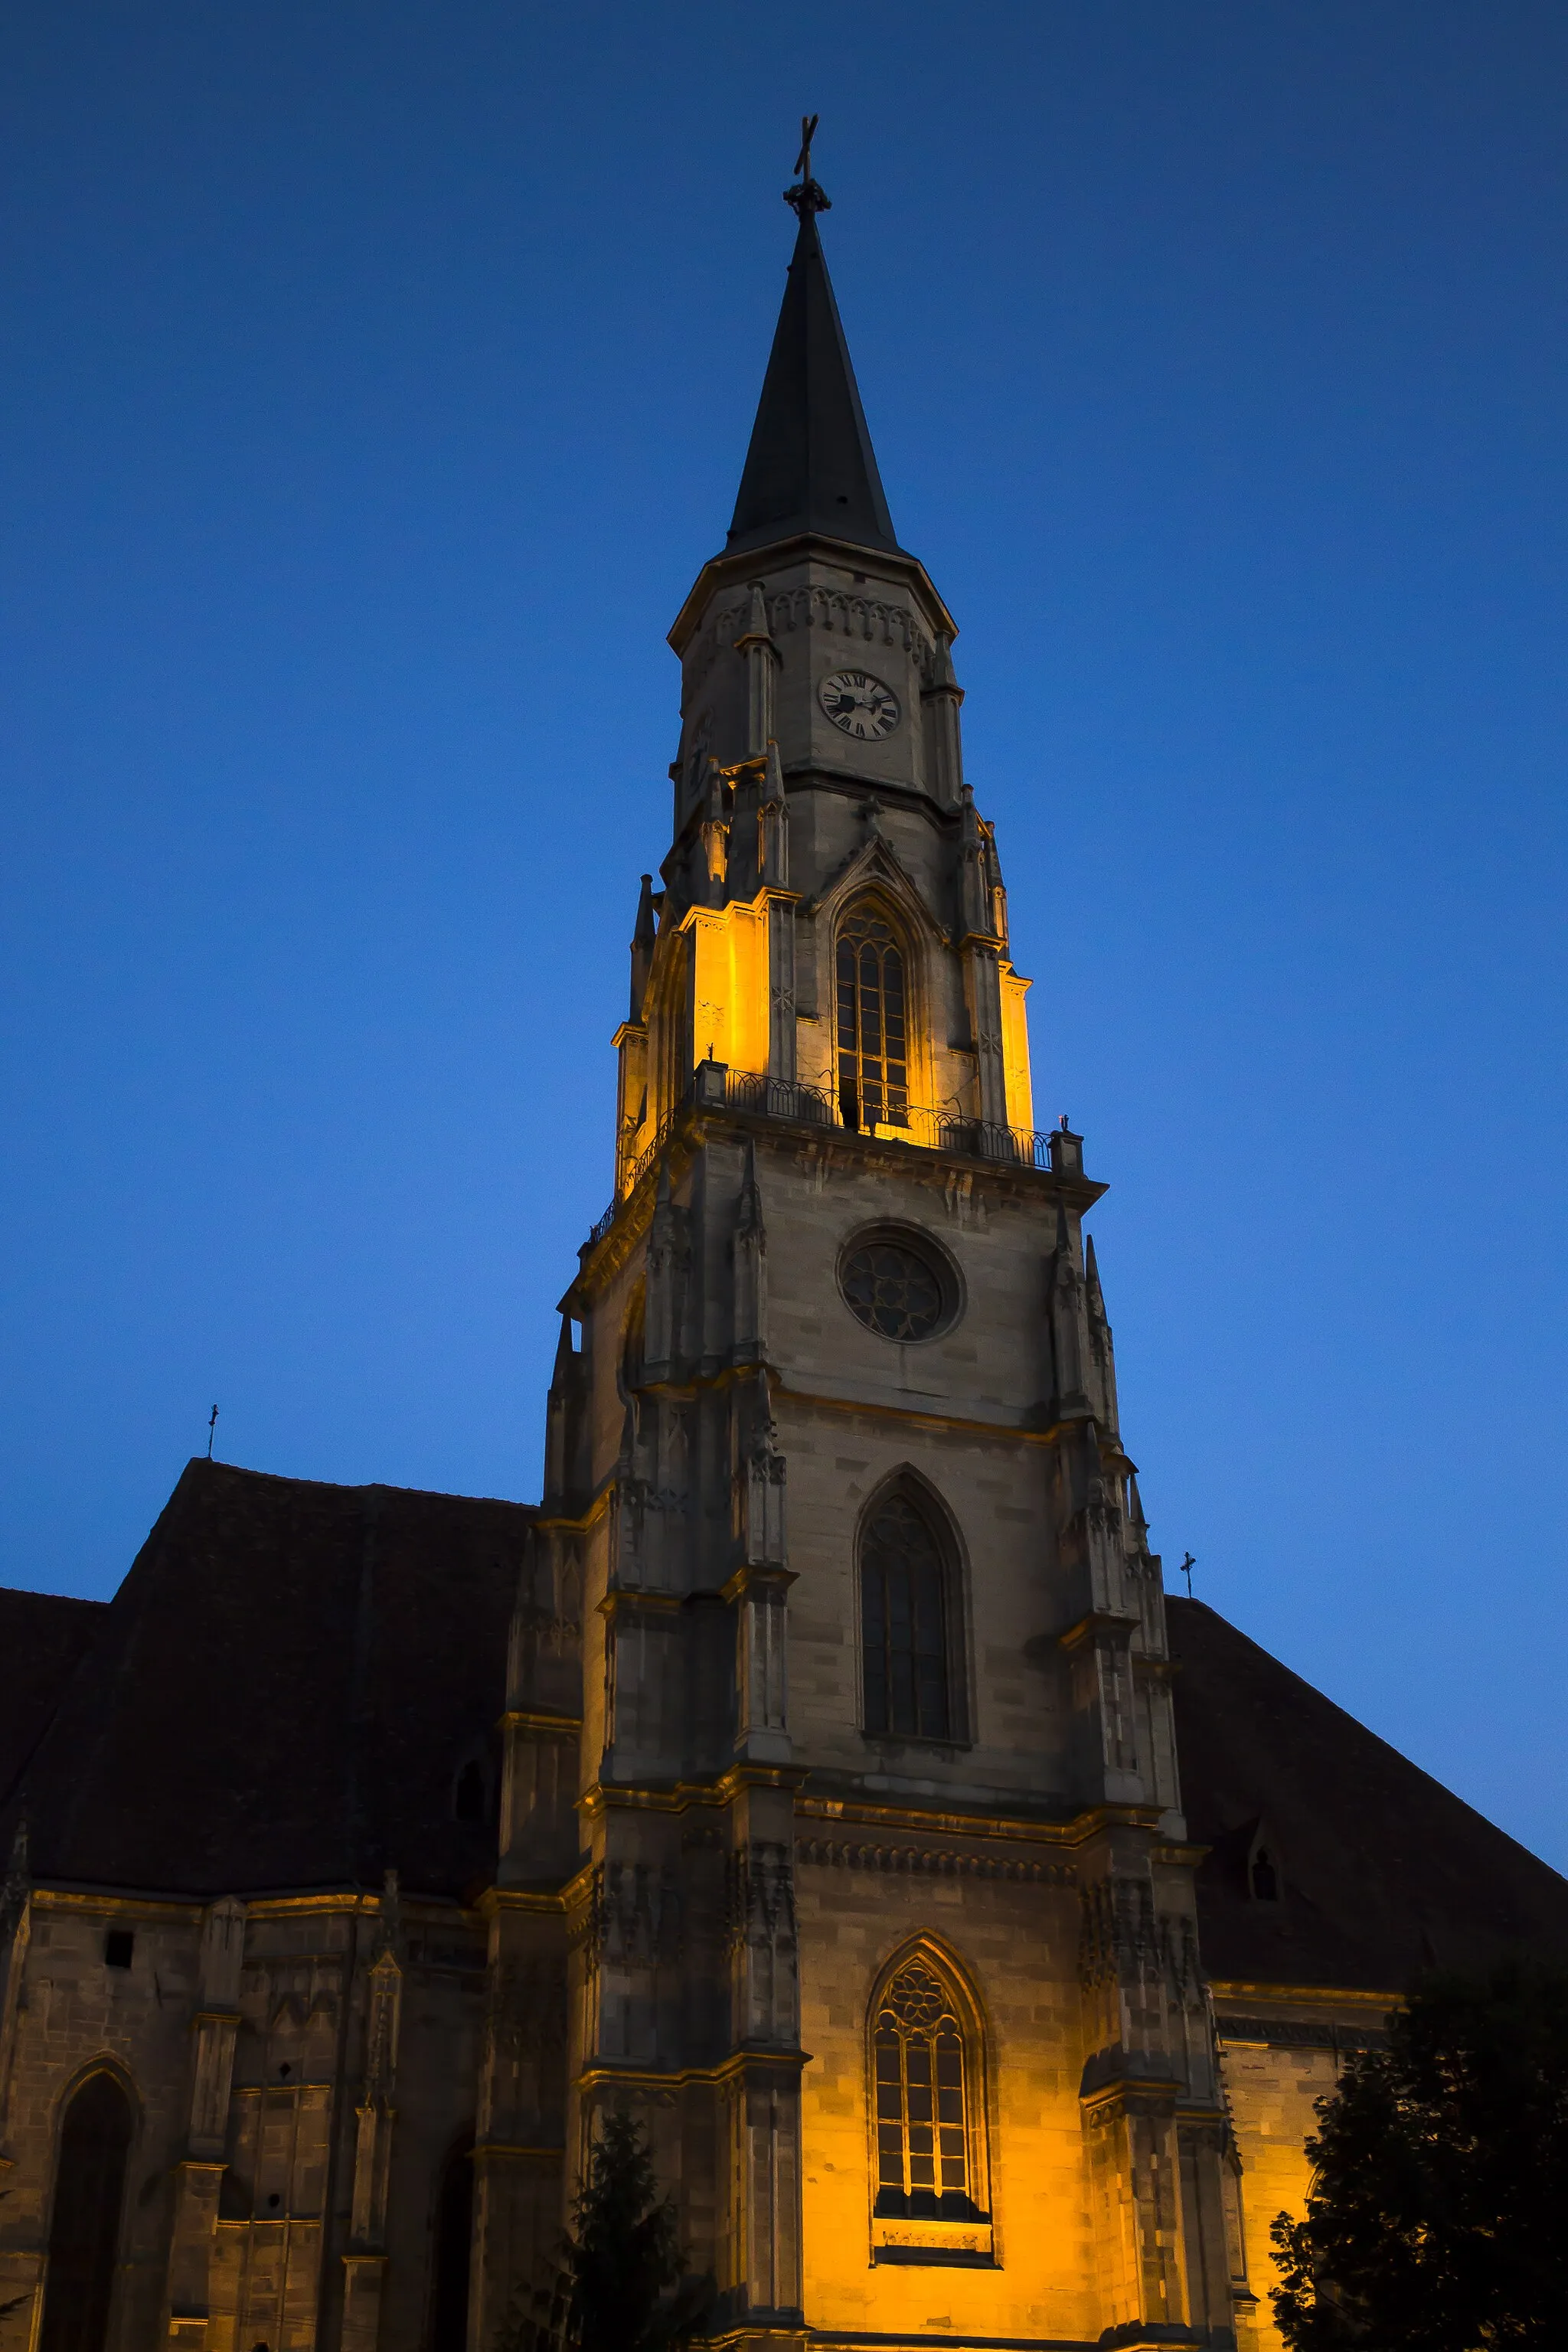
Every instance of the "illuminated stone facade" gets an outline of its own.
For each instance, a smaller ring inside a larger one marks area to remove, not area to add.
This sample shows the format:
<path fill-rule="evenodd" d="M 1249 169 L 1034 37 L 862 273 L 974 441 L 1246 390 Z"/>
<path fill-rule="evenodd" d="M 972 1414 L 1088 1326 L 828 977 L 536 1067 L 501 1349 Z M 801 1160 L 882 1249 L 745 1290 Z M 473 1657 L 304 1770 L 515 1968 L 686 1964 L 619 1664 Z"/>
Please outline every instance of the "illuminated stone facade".
<path fill-rule="evenodd" d="M 596 2113 L 626 2104 L 645 2121 L 693 2264 L 715 2280 L 711 2343 L 739 2348 L 1268 2345 L 1268 2221 L 1301 2197 L 1311 2107 L 1422 1959 L 1480 1957 L 1500 1941 L 1568 1944 L 1568 1888 L 1196 1603 L 1166 1601 L 1121 1430 L 1110 1331 L 1085 1218 L 1100 1193 L 1073 1132 L 1035 1133 L 1027 1035 L 995 840 L 964 785 L 952 620 L 922 567 L 893 537 L 804 185 L 799 241 L 728 549 L 703 569 L 671 632 L 683 676 L 670 852 L 639 904 L 618 1054 L 615 1192 L 564 1297 L 539 1507 L 320 1486 L 194 1463 L 111 1607 L 5 1599 L 15 1678 L 1 1759 L 11 1853 L 0 2029 L 0 2340 L 13 2352 L 490 2352 L 557 2234 Z"/>

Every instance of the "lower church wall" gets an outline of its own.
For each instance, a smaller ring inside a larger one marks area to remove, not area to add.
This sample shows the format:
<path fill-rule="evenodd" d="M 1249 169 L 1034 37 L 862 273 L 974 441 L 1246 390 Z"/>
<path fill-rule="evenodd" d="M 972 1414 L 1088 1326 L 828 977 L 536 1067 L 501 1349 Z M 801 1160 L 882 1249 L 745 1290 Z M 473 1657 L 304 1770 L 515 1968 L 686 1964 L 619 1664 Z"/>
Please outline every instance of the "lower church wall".
<path fill-rule="evenodd" d="M 1072 1887 L 815 1864 L 805 1843 L 797 1874 L 803 2046 L 809 2055 L 803 2084 L 805 2305 L 808 2325 L 831 2343 L 836 2333 L 921 2336 L 933 2330 L 963 2336 L 1093 2340 L 1104 2324 L 1092 2287 L 1091 2229 L 1079 2093 L 1082 2059 L 1077 1959 L 1079 1902 Z M 875 2136 L 868 2009 L 890 1959 L 915 1938 L 924 1938 L 964 1979 L 974 2000 L 984 2043 L 984 2128 L 994 2267 L 872 2261 Z"/>
<path fill-rule="evenodd" d="M 22 2352 L 36 2341 L 55 2181 L 58 2128 L 69 2094 L 95 2068 L 110 2072 L 130 2099 L 131 2136 L 125 2172 L 119 2259 L 107 2352 L 141 2352 L 162 2339 L 174 2187 L 173 2168 L 184 2152 L 189 2114 L 189 2027 L 197 1997 L 201 1907 L 59 1895 L 34 1900 L 11 2021 L 3 2151 L 10 2162 L 0 2177 L 0 2304 L 22 2298 L 0 2325 L 0 2347 Z M 104 1941 L 109 1933 L 132 1937 L 129 1968 L 107 1966 Z"/>
<path fill-rule="evenodd" d="M 1345 2052 L 1379 2042 L 1389 1997 L 1348 1995 L 1301 2003 L 1267 1986 L 1221 1987 L 1215 1987 L 1224 2085 L 1240 2164 L 1239 2187 L 1247 2294 L 1238 2299 L 1237 2338 L 1241 2352 L 1282 2352 L 1283 2339 L 1274 2321 L 1270 2296 L 1280 2282 L 1269 2233 L 1281 2211 L 1297 2221 L 1304 2213 L 1310 2176 L 1304 2143 L 1318 2129 L 1317 2103 L 1333 2095 Z"/>
<path fill-rule="evenodd" d="M 0 2304 L 20 2298 L 0 2325 L 2 2352 L 37 2352 L 47 2303 L 50 2235 L 60 2178 L 62 2130 L 71 2098 L 94 2077 L 107 2073 L 123 2092 L 131 2123 L 105 2352 L 150 2352 L 168 2343 L 201 2352 L 315 2352 L 317 2346 L 392 2352 L 462 2352 L 463 2335 L 438 2344 L 433 2331 L 437 2231 L 448 2166 L 469 2167 L 486 2011 L 485 1932 L 455 1910 L 410 1905 L 388 1916 L 384 1898 L 345 1895 L 249 1905 L 226 2000 L 204 1978 L 204 1932 L 213 1914 L 200 1906 L 39 1888 L 18 1941 L 0 2178 Z M 400 1958 L 374 1982 L 379 1929 Z"/>

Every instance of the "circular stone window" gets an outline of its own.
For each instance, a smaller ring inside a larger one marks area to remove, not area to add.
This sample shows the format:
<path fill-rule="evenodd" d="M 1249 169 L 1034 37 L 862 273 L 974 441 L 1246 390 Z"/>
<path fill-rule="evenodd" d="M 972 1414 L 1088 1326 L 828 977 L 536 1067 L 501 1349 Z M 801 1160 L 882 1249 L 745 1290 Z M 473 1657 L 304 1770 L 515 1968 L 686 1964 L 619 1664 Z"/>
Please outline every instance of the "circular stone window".
<path fill-rule="evenodd" d="M 936 1334 L 953 1319 L 958 1304 L 958 1286 L 952 1270 L 937 1250 L 901 1232 L 877 1232 L 858 1237 L 846 1250 L 839 1265 L 839 1286 L 849 1309 L 867 1328 L 894 1341 L 921 1341 Z"/>

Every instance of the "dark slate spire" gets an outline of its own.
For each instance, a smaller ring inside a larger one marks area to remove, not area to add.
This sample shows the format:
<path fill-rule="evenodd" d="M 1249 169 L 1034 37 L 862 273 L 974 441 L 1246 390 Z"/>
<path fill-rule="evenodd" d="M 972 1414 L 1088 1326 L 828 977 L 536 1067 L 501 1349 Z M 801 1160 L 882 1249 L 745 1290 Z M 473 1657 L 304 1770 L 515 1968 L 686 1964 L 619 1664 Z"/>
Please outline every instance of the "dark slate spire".
<path fill-rule="evenodd" d="M 799 216 L 800 226 L 727 544 L 730 552 L 759 549 L 809 530 L 874 550 L 899 552 L 816 226 L 816 216 L 830 202 L 809 172 L 812 120 L 805 124 L 799 181 L 784 196 Z"/>

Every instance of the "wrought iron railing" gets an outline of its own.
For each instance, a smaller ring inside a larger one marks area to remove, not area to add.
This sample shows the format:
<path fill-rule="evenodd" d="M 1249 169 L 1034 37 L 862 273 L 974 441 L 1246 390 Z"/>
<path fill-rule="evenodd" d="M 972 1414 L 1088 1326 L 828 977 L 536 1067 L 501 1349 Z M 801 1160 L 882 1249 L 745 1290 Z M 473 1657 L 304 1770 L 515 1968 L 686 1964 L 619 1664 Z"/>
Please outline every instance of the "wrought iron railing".
<path fill-rule="evenodd" d="M 937 1109 L 906 1104 L 865 1107 L 858 1120 L 847 1117 L 845 1105 L 825 1089 L 759 1075 L 730 1071 L 726 1075 L 726 1100 L 734 1107 L 802 1124 L 847 1128 L 876 1139 L 1041 1169 L 1052 1164 L 1049 1135 L 967 1117 L 950 1108 Z"/>
<path fill-rule="evenodd" d="M 982 1120 L 952 1111 L 909 1105 L 886 1106 L 887 1116 L 849 1118 L 843 1103 L 828 1090 L 798 1082 L 704 1064 L 648 1141 L 622 1170 L 617 1195 L 589 1232 L 590 1247 L 610 1231 L 621 1203 L 660 1152 L 675 1122 L 690 1106 L 726 1107 L 797 1125 L 858 1132 L 873 1139 L 1026 1168 L 1066 1167 L 1066 1146 L 1078 1139 Z"/>

